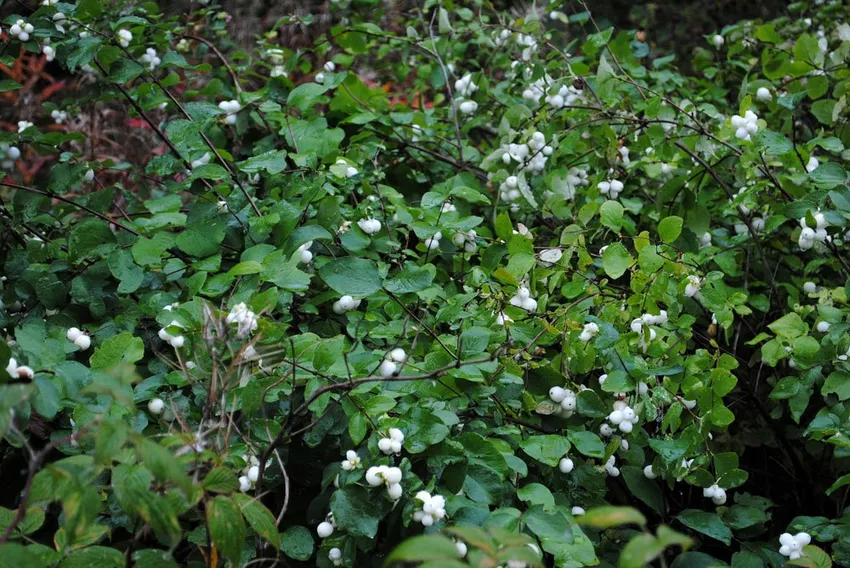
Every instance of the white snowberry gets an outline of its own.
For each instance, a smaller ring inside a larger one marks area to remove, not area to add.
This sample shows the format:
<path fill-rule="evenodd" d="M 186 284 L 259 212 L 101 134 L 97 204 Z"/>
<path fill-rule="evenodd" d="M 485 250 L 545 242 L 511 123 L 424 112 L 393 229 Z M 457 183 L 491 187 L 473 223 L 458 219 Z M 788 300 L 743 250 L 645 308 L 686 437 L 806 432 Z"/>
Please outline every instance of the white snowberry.
<path fill-rule="evenodd" d="M 765 87 L 760 87 L 757 91 L 756 95 L 759 100 L 764 101 L 769 101 L 773 98 L 770 90 Z"/>
<path fill-rule="evenodd" d="M 699 291 L 702 285 L 702 280 L 698 276 L 692 275 L 688 276 L 687 283 L 685 290 L 685 296 L 692 297 L 696 295 Z"/>
<path fill-rule="evenodd" d="M 580 516 L 585 514 L 586 512 L 584 508 L 577 506 L 575 506 L 571 508 L 571 514 L 574 516 Z"/>
<path fill-rule="evenodd" d="M 716 34 L 712 37 L 712 44 L 713 44 L 715 48 L 719 49 L 720 48 L 724 45 L 725 41 L 724 37 L 722 35 Z"/>
<path fill-rule="evenodd" d="M 131 32 L 125 29 L 122 29 L 117 32 L 118 41 L 121 46 L 125 48 L 128 47 L 133 38 L 133 36 Z"/>
<path fill-rule="evenodd" d="M 582 342 L 586 342 L 590 341 L 593 337 L 599 333 L 599 326 L 595 323 L 592 322 L 585 324 L 579 338 Z"/>
<path fill-rule="evenodd" d="M 76 340 L 82 333 L 81 329 L 74 327 L 72 327 L 67 330 L 66 335 L 67 339 L 72 342 Z"/>
<path fill-rule="evenodd" d="M 159 398 L 154 398 L 149 401 L 148 405 L 148 409 L 152 414 L 157 415 L 161 414 L 163 412 L 165 404 L 163 400 Z"/>
<path fill-rule="evenodd" d="M 817 325 L 817 331 L 822 333 L 826 333 L 829 329 L 830 328 L 830 324 L 828 322 L 824 321 L 820 321 Z"/>
<path fill-rule="evenodd" d="M 239 477 L 239 490 L 244 493 L 250 490 L 252 486 L 251 482 L 247 476 L 244 475 Z"/>
<path fill-rule="evenodd" d="M 81 351 L 87 350 L 91 345 L 91 337 L 86 334 L 82 333 L 72 342 L 79 347 Z"/>
<path fill-rule="evenodd" d="M 794 535 L 789 534 L 791 533 L 783 533 L 779 539 L 781 545 L 779 551 L 781 555 L 789 557 L 790 560 L 795 560 L 804 555 L 802 549 L 811 542 L 811 536 L 807 533 L 801 532 Z"/>
<path fill-rule="evenodd" d="M 323 539 L 328 537 L 332 535 L 334 531 L 333 525 L 329 522 L 326 521 L 319 524 L 317 528 L 317 535 Z"/>
<path fill-rule="evenodd" d="M 392 361 L 388 360 L 384 360 L 379 367 L 378 374 L 383 377 L 389 377 L 396 373 L 397 369 L 397 365 Z"/>
<path fill-rule="evenodd" d="M 804 283 L 803 287 L 803 291 L 808 294 L 811 294 L 816 292 L 817 287 L 815 283 L 810 281 L 808 281 Z"/>
<path fill-rule="evenodd" d="M 656 479 L 657 475 L 655 473 L 651 464 L 644 467 L 643 471 L 644 475 L 646 478 L 651 480 Z"/>
<path fill-rule="evenodd" d="M 558 466 L 560 471 L 565 474 L 569 473 L 573 470 L 574 466 L 574 462 L 569 458 L 563 457 L 559 462 Z"/>
<path fill-rule="evenodd" d="M 380 221 L 375 219 L 362 219 L 357 222 L 359 227 L 365 234 L 370 235 L 380 232 L 382 226 Z"/>
<path fill-rule="evenodd" d="M 329 560 L 336 566 L 340 566 L 342 563 L 342 551 L 338 548 L 334 547 L 329 550 L 328 555 Z"/>

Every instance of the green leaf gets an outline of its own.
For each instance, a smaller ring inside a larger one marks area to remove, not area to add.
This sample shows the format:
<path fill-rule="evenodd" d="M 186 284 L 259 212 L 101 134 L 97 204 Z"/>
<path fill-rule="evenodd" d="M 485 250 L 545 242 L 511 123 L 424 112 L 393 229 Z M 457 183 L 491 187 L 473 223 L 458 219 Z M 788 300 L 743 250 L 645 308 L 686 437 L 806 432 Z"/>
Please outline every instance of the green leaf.
<path fill-rule="evenodd" d="M 838 489 L 849 484 L 850 484 L 850 474 L 845 474 L 836 480 L 826 491 L 826 495 L 829 496 Z"/>
<path fill-rule="evenodd" d="M 809 176 L 813 183 L 820 189 L 831 189 L 847 182 L 848 178 L 848 173 L 838 164 L 834 162 L 828 162 L 818 166 Z"/>
<path fill-rule="evenodd" d="M 0 93 L 1 93 L 18 89 L 22 87 L 22 85 L 12 80 L 8 79 L 0 80 Z"/>
<path fill-rule="evenodd" d="M 219 496 L 207 502 L 206 511 L 207 524 L 211 540 L 224 556 L 232 561 L 234 565 L 238 564 L 247 534 L 247 530 L 239 507 L 230 498 Z"/>
<path fill-rule="evenodd" d="M 99 568 L 123 568 L 125 565 L 124 555 L 118 549 L 101 546 L 92 546 L 71 552 L 59 565 L 59 568 L 89 568 L 96 566 Z"/>
<path fill-rule="evenodd" d="M 232 498 L 241 508 L 242 514 L 254 531 L 263 538 L 272 544 L 276 548 L 281 548 L 281 536 L 277 528 L 274 517 L 267 507 L 258 499 L 242 493 L 237 493 Z M 311 550 L 312 552 L 312 538 L 310 538 Z M 302 527 L 291 527 L 294 528 L 304 528 Z"/>
<path fill-rule="evenodd" d="M 293 106 L 303 113 L 323 99 L 322 95 L 329 89 L 325 86 L 314 82 L 306 82 L 292 89 L 289 95 L 287 101 L 290 106 Z"/>
<path fill-rule="evenodd" d="M 779 319 L 768 325 L 769 329 L 779 336 L 787 338 L 794 338 L 808 333 L 808 326 L 805 324 L 797 313 L 791 312 Z"/>
<path fill-rule="evenodd" d="M 314 541 L 311 532 L 306 527 L 300 526 L 290 526 L 282 535 L 282 539 L 281 548 L 285 554 L 291 558 L 302 561 L 308 561 L 313 554 L 314 548 Z"/>
<path fill-rule="evenodd" d="M 36 554 L 33 550 L 33 547 L 28 547 L 15 543 L 5 543 L 0 546 L 0 566 L 4 566 L 20 568 L 41 568 L 45 565 Z"/>
<path fill-rule="evenodd" d="M 620 469 L 627 486 L 632 495 L 641 500 L 660 515 L 665 513 L 663 495 L 657 483 L 646 478 L 641 468 L 633 466 L 622 466 Z"/>
<path fill-rule="evenodd" d="M 517 490 L 517 497 L 522 501 L 529 503 L 529 505 L 539 505 L 543 506 L 545 510 L 549 511 L 554 510 L 555 504 L 555 500 L 550 490 L 544 485 L 537 483 L 531 483 Z"/>
<path fill-rule="evenodd" d="M 561 458 L 565 456 L 570 448 L 570 443 L 565 437 L 557 435 L 536 435 L 523 440 L 520 446 L 527 455 L 549 466 L 557 466 Z"/>
<path fill-rule="evenodd" d="M 608 200 L 600 207 L 600 216 L 602 224 L 611 229 L 619 233 L 623 223 L 623 216 L 624 208 L 618 201 L 612 200 Z"/>
<path fill-rule="evenodd" d="M 732 537 L 731 530 L 725 525 L 720 517 L 716 514 L 693 509 L 688 509 L 676 516 L 677 520 L 689 528 L 717 540 L 729 545 Z"/>
<path fill-rule="evenodd" d="M 574 431 L 569 433 L 569 439 L 579 452 L 588 457 L 600 459 L 604 457 L 605 453 L 605 447 L 599 436 L 592 432 L 586 431 Z"/>
<path fill-rule="evenodd" d="M 621 551 L 618 563 L 618 568 L 643 568 L 648 565 L 663 552 L 664 548 L 652 534 L 638 534 L 631 539 Z"/>
<path fill-rule="evenodd" d="M 845 372 L 836 370 L 827 377 L 822 388 L 821 394 L 825 396 L 831 393 L 836 394 L 841 401 L 846 400 L 850 397 L 850 374 Z"/>
<path fill-rule="evenodd" d="M 328 286 L 341 295 L 350 295 L 356 298 L 366 298 L 381 288 L 382 280 L 376 264 L 372 261 L 351 256 L 327 262 L 319 270 L 319 275 Z"/>
<path fill-rule="evenodd" d="M 140 267 L 135 264 L 131 252 L 125 249 L 118 249 L 109 254 L 108 260 L 108 264 L 111 274 L 121 282 L 116 290 L 120 293 L 130 294 L 138 290 L 142 283 L 144 278 L 144 273 Z"/>
<path fill-rule="evenodd" d="M 253 174 L 264 170 L 270 174 L 277 174 L 284 170 L 287 166 L 286 161 L 287 152 L 283 150 L 272 150 L 252 157 L 236 164 L 239 169 L 246 173 Z"/>
<path fill-rule="evenodd" d="M 432 265 L 428 265 L 425 267 L 420 267 L 413 265 L 408 265 L 400 272 L 390 279 L 384 280 L 383 286 L 385 290 L 394 294 L 400 294 L 420 291 L 430 286 L 433 281 L 436 271 Z"/>
<path fill-rule="evenodd" d="M 384 500 L 375 500 L 366 488 L 355 486 L 346 486 L 334 492 L 330 501 L 330 509 L 334 516 L 336 525 L 343 531 L 352 536 L 374 538 L 377 533 L 379 524 L 388 503 Z"/>
<path fill-rule="evenodd" d="M 629 507 L 601 506 L 589 510 L 577 519 L 580 525 L 590 526 L 599 529 L 607 529 L 612 527 L 630 524 L 635 524 L 642 527 L 646 525 L 646 518 L 636 509 Z"/>
<path fill-rule="evenodd" d="M 622 243 L 617 242 L 607 247 L 603 253 L 602 260 L 603 268 L 606 274 L 612 279 L 616 279 L 622 276 L 629 268 L 634 263 L 633 259 L 625 247 Z"/>
<path fill-rule="evenodd" d="M 669 244 L 674 242 L 678 238 L 681 233 L 683 225 L 683 219 L 678 216 L 670 216 L 662 219 L 658 226 L 658 233 L 662 241 Z"/>
<path fill-rule="evenodd" d="M 459 559 L 461 556 L 452 540 L 444 536 L 432 535 L 410 537 L 396 547 L 386 559 L 385 564 L 389 565 L 394 562 L 403 562 L 446 561 Z"/>
<path fill-rule="evenodd" d="M 217 219 L 207 219 L 195 221 L 189 224 L 177 237 L 175 242 L 179 249 L 188 254 L 200 258 L 213 255 L 219 252 L 221 242 L 223 241 L 225 234 L 225 226 L 222 220 Z"/>
<path fill-rule="evenodd" d="M 91 358 L 90 363 L 92 369 L 107 369 L 122 363 L 129 364 L 133 364 L 142 359 L 144 355 L 144 344 L 141 338 L 134 337 L 131 333 L 125 332 L 110 338 L 103 342 L 101 346 L 97 348 Z"/>
<path fill-rule="evenodd" d="M 239 487 L 239 483 L 234 473 L 229 468 L 223 467 L 217 467 L 208 472 L 202 483 L 202 487 L 208 491 L 218 493 L 234 493 Z"/>

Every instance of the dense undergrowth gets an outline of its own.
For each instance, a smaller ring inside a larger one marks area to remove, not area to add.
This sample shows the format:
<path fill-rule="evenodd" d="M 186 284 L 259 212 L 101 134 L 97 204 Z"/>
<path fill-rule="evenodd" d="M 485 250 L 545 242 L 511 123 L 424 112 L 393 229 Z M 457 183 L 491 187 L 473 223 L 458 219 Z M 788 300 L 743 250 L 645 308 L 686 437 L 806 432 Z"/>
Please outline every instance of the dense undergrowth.
<path fill-rule="evenodd" d="M 229 16 L 210 2 L 182 15 L 162 16 L 153 2 L 47 1 L 34 12 L 7 17 L 2 26 L 1 230 L 0 432 L 3 436 L 0 565 L 7 566 L 466 566 L 772 567 L 850 565 L 850 438 L 849 185 L 850 10 L 840 2 L 794 2 L 785 18 L 737 23 L 704 38 L 682 75 L 673 56 L 655 53 L 641 32 L 599 28 L 583 2 L 554 3 L 518 17 L 477 2 L 425 2 L 421 9 L 398 14 L 376 1 L 342 0 L 331 7 L 332 26 L 309 50 L 280 48 L 276 32 L 259 30 L 254 50 L 240 51 L 228 37 Z"/>

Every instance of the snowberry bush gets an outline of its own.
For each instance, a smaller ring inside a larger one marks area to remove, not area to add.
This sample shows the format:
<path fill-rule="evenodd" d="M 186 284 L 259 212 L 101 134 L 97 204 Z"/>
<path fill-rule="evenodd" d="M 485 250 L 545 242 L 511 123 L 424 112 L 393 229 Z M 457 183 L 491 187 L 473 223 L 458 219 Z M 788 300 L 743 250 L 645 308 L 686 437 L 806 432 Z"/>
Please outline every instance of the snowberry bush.
<path fill-rule="evenodd" d="M 776 22 L 743 22 L 708 34 L 682 75 L 673 56 L 658 52 L 634 31 L 599 28 L 583 2 L 553 2 L 518 16 L 476 1 L 425 3 L 405 15 L 377 0 L 332 1 L 330 29 L 309 49 L 281 48 L 278 27 L 312 24 L 293 15 L 258 33 L 249 51 L 230 42 L 228 16 L 213 2 L 195 2 L 189 13 L 166 17 L 151 2 L 46 2 L 2 21 L 1 71 L 35 55 L 64 77 L 73 94 L 20 98 L 42 103 L 0 108 L 0 219 L 0 433 L 3 437 L 0 566 L 462 566 L 777 567 L 850 565 L 850 174 L 850 8 L 838 1 L 794 2 Z M 38 84 L 2 79 L 0 91 L 13 94 Z"/>

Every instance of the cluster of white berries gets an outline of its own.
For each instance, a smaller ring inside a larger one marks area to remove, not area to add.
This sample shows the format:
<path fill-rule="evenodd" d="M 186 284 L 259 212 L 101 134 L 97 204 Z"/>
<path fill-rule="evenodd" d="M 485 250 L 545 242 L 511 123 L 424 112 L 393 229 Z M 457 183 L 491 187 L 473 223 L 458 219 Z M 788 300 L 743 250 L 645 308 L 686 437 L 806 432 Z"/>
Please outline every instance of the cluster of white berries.
<path fill-rule="evenodd" d="M 566 180 L 567 184 L 564 192 L 567 199 L 573 199 L 578 188 L 585 187 L 589 185 L 588 175 L 586 170 L 574 167 L 571 167 L 567 173 Z"/>
<path fill-rule="evenodd" d="M 455 81 L 455 100 L 458 105 L 458 110 L 463 114 L 467 115 L 475 113 L 478 108 L 478 103 L 468 98 L 472 96 L 474 92 L 478 91 L 478 86 L 473 82 L 471 74 L 467 74 Z"/>
<path fill-rule="evenodd" d="M 522 95 L 525 100 L 537 104 L 546 92 L 547 85 L 551 82 L 551 78 L 547 75 L 535 81 L 527 85 L 527 86 L 523 91 Z M 548 103 L 548 96 L 547 101 Z"/>
<path fill-rule="evenodd" d="M 146 64 L 148 70 L 152 71 L 158 67 L 161 63 L 161 59 L 159 58 L 157 53 L 154 48 L 147 48 L 145 52 L 141 57 L 141 61 Z"/>
<path fill-rule="evenodd" d="M 347 450 L 345 459 L 341 463 L 342 470 L 349 471 L 359 468 L 361 464 L 361 459 L 358 455 L 356 451 L 352 450 Z"/>
<path fill-rule="evenodd" d="M 0 143 L 0 165 L 5 169 L 13 169 L 15 165 L 15 161 L 20 158 L 21 154 L 20 150 L 15 146 Z"/>
<path fill-rule="evenodd" d="M 223 101 L 218 104 L 219 108 L 226 113 L 225 120 L 226 123 L 231 125 L 236 124 L 237 118 L 237 114 L 241 111 L 242 107 L 240 103 L 236 100 L 231 100 L 229 101 Z"/>
<path fill-rule="evenodd" d="M 459 231 L 454 234 L 451 241 L 458 247 L 462 247 L 465 252 L 471 253 L 476 251 L 477 247 L 476 238 L 477 240 L 477 233 L 474 229 L 466 232 Z"/>
<path fill-rule="evenodd" d="M 5 370 L 12 378 L 27 379 L 34 379 L 34 372 L 31 367 L 24 365 L 18 365 L 15 358 L 10 358 Z"/>
<path fill-rule="evenodd" d="M 394 348 L 389 353 L 385 359 L 381 364 L 378 371 L 381 377 L 389 377 L 395 374 L 399 370 L 399 365 L 405 362 L 406 358 L 406 354 L 404 350 L 400 348 Z M 401 437 L 402 442 L 403 440 L 403 435 L 401 435 L 400 431 L 396 430 Z"/>
<path fill-rule="evenodd" d="M 731 121 L 732 126 L 736 129 L 735 134 L 736 138 L 742 140 L 751 141 L 751 135 L 758 133 L 758 117 L 752 110 L 747 110 L 744 116 L 734 115 L 732 116 Z"/>
<path fill-rule="evenodd" d="M 519 33 L 516 39 L 518 45 L 523 48 L 522 55 L 523 61 L 529 61 L 538 48 L 537 40 L 532 35 Z"/>
<path fill-rule="evenodd" d="M 381 222 L 379 220 L 371 218 L 365 218 L 358 221 L 358 226 L 364 234 L 370 235 L 378 233 L 381 230 L 382 226 Z"/>
<path fill-rule="evenodd" d="M 583 97 L 583 90 L 579 89 L 572 85 L 567 86 L 565 85 L 560 87 L 556 93 L 546 96 L 545 102 L 557 109 L 572 105 L 577 102 L 580 102 Z"/>
<path fill-rule="evenodd" d="M 442 238 L 443 234 L 439 231 L 432 236 L 425 239 L 424 243 L 425 247 L 429 250 L 433 250 L 439 248 L 440 242 Z"/>
<path fill-rule="evenodd" d="M 496 314 L 496 319 L 495 321 L 497 325 L 504 326 L 508 323 L 512 323 L 513 321 L 511 317 L 506 314 L 503 311 Z"/>
<path fill-rule="evenodd" d="M 30 128 L 34 126 L 34 123 L 29 121 L 23 120 L 22 121 L 18 121 L 17 125 L 18 127 L 18 133 L 21 133 Z"/>
<path fill-rule="evenodd" d="M 325 72 L 330 73 L 334 72 L 336 68 L 335 63 L 331 61 L 327 61 L 323 66 L 323 71 L 318 72 L 315 76 L 315 82 L 320 84 L 324 83 L 325 77 Z"/>
<path fill-rule="evenodd" d="M 91 344 L 91 337 L 76 327 L 72 327 L 67 330 L 66 335 L 67 339 L 79 347 L 83 351 L 87 350 Z"/>
<path fill-rule="evenodd" d="M 611 477 L 618 477 L 620 474 L 620 469 L 616 467 L 616 461 L 615 456 L 611 455 L 604 465 L 604 468 L 607 474 Z"/>
<path fill-rule="evenodd" d="M 19 41 L 24 42 L 28 41 L 34 30 L 33 25 L 20 18 L 9 28 L 9 35 L 16 37 Z"/>
<path fill-rule="evenodd" d="M 615 179 L 600 182 L 596 185 L 601 194 L 615 201 L 624 188 L 624 184 L 620 181 Z"/>
<path fill-rule="evenodd" d="M 314 255 L 308 250 L 312 247 L 313 241 L 308 241 L 297 248 L 297 252 L 299 255 L 299 259 L 301 263 L 306 264 L 312 261 Z"/>
<path fill-rule="evenodd" d="M 259 467 L 260 463 L 258 458 L 253 455 L 248 456 L 247 464 L 244 470 L 243 475 L 239 477 L 240 491 L 245 493 L 255 485 L 259 478 Z"/>
<path fill-rule="evenodd" d="M 276 65 L 271 68 L 270 77 L 284 77 L 287 75 L 285 67 L 282 65 Z"/>
<path fill-rule="evenodd" d="M 119 44 L 120 45 L 125 48 L 128 47 L 133 38 L 132 33 L 128 30 L 122 29 L 117 32 L 117 36 Z"/>
<path fill-rule="evenodd" d="M 617 426 L 624 435 L 632 432 L 634 426 L 639 420 L 639 416 L 625 401 L 619 400 L 613 403 L 613 411 L 609 414 L 608 419 L 613 425 Z"/>
<path fill-rule="evenodd" d="M 726 503 L 727 497 L 725 489 L 721 488 L 716 483 L 704 489 L 703 492 L 704 497 L 712 499 L 713 503 L 716 505 L 722 505 Z"/>
<path fill-rule="evenodd" d="M 687 277 L 687 282 L 685 290 L 685 296 L 690 297 L 694 297 L 698 293 L 702 286 L 702 279 L 695 275 L 691 275 Z"/>
<path fill-rule="evenodd" d="M 574 468 L 574 464 L 573 460 L 567 457 L 563 457 L 559 462 L 558 467 L 562 473 L 567 474 L 571 472 Z"/>
<path fill-rule="evenodd" d="M 571 417 L 575 410 L 577 405 L 576 393 L 571 390 L 556 386 L 550 389 L 548 395 L 551 401 L 560 405 L 560 409 L 559 413 L 562 417 L 567 418 Z"/>
<path fill-rule="evenodd" d="M 553 148 L 546 144 L 545 136 L 540 131 L 535 131 L 528 143 L 529 149 L 533 152 L 530 160 L 525 167 L 532 173 L 537 173 L 542 172 L 549 157 L 553 152 Z"/>
<path fill-rule="evenodd" d="M 586 343 L 599 333 L 599 328 L 597 324 L 593 322 L 585 324 L 579 338 L 581 341 Z"/>
<path fill-rule="evenodd" d="M 518 188 L 521 181 L 517 176 L 511 175 L 505 181 L 500 184 L 500 198 L 504 201 L 511 203 L 511 208 L 512 212 L 517 212 L 519 209 L 519 204 L 514 202 L 519 199 L 521 194 Z M 511 157 L 507 153 L 503 155 L 509 158 Z"/>
<path fill-rule="evenodd" d="M 342 551 L 337 547 L 335 547 L 330 549 L 328 553 L 328 557 L 331 562 L 334 566 L 342 566 Z"/>
<path fill-rule="evenodd" d="M 818 210 L 813 216 L 815 220 L 816 224 L 815 228 L 808 227 L 805 217 L 800 219 L 800 224 L 802 228 L 798 241 L 798 244 L 803 251 L 813 248 L 815 242 L 824 242 L 828 240 L 828 235 L 826 229 L 828 223 L 823 214 Z"/>
<path fill-rule="evenodd" d="M 182 334 L 178 335 L 174 335 L 167 331 L 167 328 L 171 327 L 184 328 L 178 321 L 174 320 L 171 323 L 159 330 L 158 334 L 161 339 L 169 344 L 175 349 L 183 347 L 185 343 L 185 338 Z"/>
<path fill-rule="evenodd" d="M 67 112 L 61 110 L 55 109 L 51 111 L 51 116 L 56 124 L 63 124 L 67 118 Z"/>
<path fill-rule="evenodd" d="M 346 160 L 342 158 L 338 158 L 335 164 L 337 165 L 346 166 L 346 168 L 343 175 L 347 178 L 351 178 L 359 174 L 359 170 L 355 167 L 349 164 Z"/>
<path fill-rule="evenodd" d="M 416 509 L 413 514 L 414 521 L 421 522 L 423 526 L 428 527 L 432 525 L 435 521 L 443 519 L 446 515 L 445 504 L 445 498 L 439 495 L 432 496 L 428 491 L 420 491 L 415 495 L 415 500 L 421 502 L 420 508 Z"/>
<path fill-rule="evenodd" d="M 46 38 L 43 43 L 42 48 L 42 52 L 45 56 L 46 61 L 50 62 L 54 61 L 55 57 L 55 50 L 50 44 L 50 40 Z"/>
<path fill-rule="evenodd" d="M 535 131 L 527 143 L 520 144 L 512 143 L 503 148 L 504 152 L 502 158 L 504 165 L 509 165 L 513 162 L 519 162 L 519 172 L 527 168 L 531 173 L 540 173 L 544 168 L 549 156 L 553 153 L 553 148 L 546 144 L 545 135 L 539 131 Z M 509 186 L 508 189 L 514 189 Z"/>
<path fill-rule="evenodd" d="M 405 436 L 401 430 L 397 428 L 391 428 L 388 433 L 388 437 L 381 438 L 378 443 L 379 450 L 386 455 L 399 454 L 402 449 Z"/>
<path fill-rule="evenodd" d="M 517 294 L 510 299 L 510 304 L 521 308 L 529 312 L 534 312 L 537 308 L 537 301 L 530 297 L 530 292 L 527 286 L 523 284 L 518 289 Z"/>
<path fill-rule="evenodd" d="M 803 547 L 811 543 L 811 536 L 807 533 L 801 532 L 794 535 L 789 534 L 791 533 L 784 533 L 779 537 L 780 545 L 781 545 L 779 551 L 781 555 L 789 557 L 790 560 L 795 560 L 803 556 Z"/>
<path fill-rule="evenodd" d="M 338 314 L 342 314 L 348 311 L 353 310 L 360 306 L 361 300 L 357 299 L 356 301 L 351 295 L 345 295 L 335 302 L 332 307 L 334 313 Z"/>
<path fill-rule="evenodd" d="M 385 485 L 387 489 L 387 493 L 391 500 L 396 501 L 402 496 L 403 489 L 400 483 L 402 479 L 402 472 L 400 468 L 382 465 L 369 468 L 365 475 L 365 479 L 370 486 L 377 487 Z"/>
<path fill-rule="evenodd" d="M 227 324 L 237 323 L 237 338 L 242 339 L 252 334 L 258 327 L 258 322 L 256 314 L 247 307 L 245 303 L 237 303 L 231 310 L 225 320 Z"/>
<path fill-rule="evenodd" d="M 334 531 L 335 527 L 335 522 L 332 513 L 328 515 L 327 520 L 321 523 L 317 527 L 317 535 L 323 539 L 328 537 L 332 535 Z"/>

